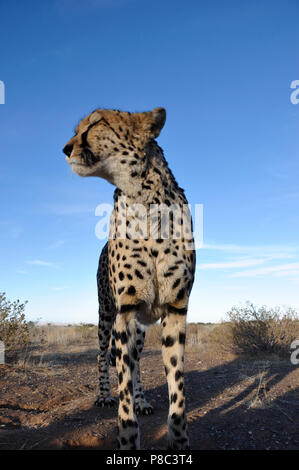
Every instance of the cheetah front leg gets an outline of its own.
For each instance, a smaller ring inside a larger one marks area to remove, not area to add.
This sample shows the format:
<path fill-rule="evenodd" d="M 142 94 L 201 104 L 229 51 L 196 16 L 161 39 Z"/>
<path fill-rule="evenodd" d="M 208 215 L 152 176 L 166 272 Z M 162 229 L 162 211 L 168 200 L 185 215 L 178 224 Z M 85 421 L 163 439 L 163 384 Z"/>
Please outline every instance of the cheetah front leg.
<path fill-rule="evenodd" d="M 148 415 L 153 414 L 153 407 L 147 402 L 141 382 L 140 373 L 140 359 L 144 344 L 145 338 L 145 332 L 143 328 L 139 325 L 137 325 L 136 330 L 136 347 L 137 351 L 136 372 L 135 398 L 135 407 L 137 415 Z"/>
<path fill-rule="evenodd" d="M 145 332 L 144 327 L 137 323 L 136 328 L 136 347 L 137 351 L 136 370 L 135 395 L 135 407 L 136 415 L 148 415 L 153 414 L 153 407 L 148 402 L 145 397 L 144 391 L 142 386 L 140 372 L 140 359 L 144 344 L 145 338 Z M 109 362 L 112 366 L 116 367 L 116 353 L 115 334 L 115 330 L 113 327 L 112 332 L 112 337 L 111 348 L 109 358 Z"/>
<path fill-rule="evenodd" d="M 187 433 L 187 427 L 185 409 L 184 376 L 184 354 L 186 323 L 186 313 L 173 313 L 173 307 L 168 307 L 168 311 L 164 316 L 162 322 L 163 329 L 162 332 L 162 353 L 168 385 L 169 399 L 168 434 L 169 447 L 172 449 L 189 449 L 189 441 Z"/>
<path fill-rule="evenodd" d="M 116 399 L 111 396 L 110 389 L 109 366 L 109 355 L 108 351 L 110 338 L 112 327 L 113 319 L 113 315 L 109 316 L 107 315 L 100 315 L 98 330 L 99 344 L 100 351 L 97 358 L 98 362 L 99 386 L 98 391 L 98 395 L 95 401 L 95 406 L 100 407 L 113 407 L 116 403 Z M 104 319 L 100 317 L 105 317 L 105 321 Z"/>
<path fill-rule="evenodd" d="M 99 318 L 98 329 L 99 349 L 98 362 L 99 382 L 98 395 L 95 401 L 95 406 L 102 407 L 111 407 L 117 402 L 110 394 L 109 361 L 109 355 L 108 351 L 111 334 L 115 316 L 115 309 L 114 302 L 110 287 L 108 273 L 108 243 L 104 247 L 100 256 L 97 274 L 98 302 L 99 302 Z"/>
<path fill-rule="evenodd" d="M 138 423 L 136 415 L 134 400 L 136 381 L 136 368 L 137 352 L 135 343 L 136 339 L 136 323 L 133 314 L 118 313 L 116 317 L 115 324 L 116 356 L 116 365 L 118 376 L 119 390 L 118 429 L 117 448 L 123 450 L 131 450 L 140 448 L 140 439 Z"/>

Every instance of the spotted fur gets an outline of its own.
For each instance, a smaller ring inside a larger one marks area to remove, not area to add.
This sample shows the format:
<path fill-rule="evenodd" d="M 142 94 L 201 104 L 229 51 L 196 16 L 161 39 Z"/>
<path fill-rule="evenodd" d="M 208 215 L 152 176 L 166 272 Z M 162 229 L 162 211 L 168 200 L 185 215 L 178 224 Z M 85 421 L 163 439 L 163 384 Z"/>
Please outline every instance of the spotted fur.
<path fill-rule="evenodd" d="M 81 176 L 96 176 L 104 178 L 116 186 L 113 211 L 110 224 L 111 233 L 107 244 L 104 248 L 100 258 L 98 274 L 99 298 L 99 329 L 100 351 L 98 362 L 99 366 L 99 393 L 97 401 L 98 406 L 111 405 L 108 367 L 109 363 L 108 347 L 112 329 L 115 345 L 112 349 L 111 361 L 115 355 L 119 386 L 118 433 L 118 449 L 139 449 L 140 441 L 137 414 L 147 408 L 151 411 L 150 405 L 146 403 L 140 382 L 139 361 L 144 339 L 144 327 L 161 319 L 162 325 L 162 353 L 168 385 L 169 397 L 168 435 L 170 449 L 186 449 L 189 445 L 185 409 L 184 376 L 184 352 L 188 301 L 194 279 L 195 255 L 191 228 L 183 231 L 183 220 L 190 216 L 184 191 L 179 187 L 155 139 L 159 134 L 165 122 L 166 114 L 164 108 L 157 108 L 151 112 L 135 113 L 98 109 L 82 120 L 76 128 L 76 133 L 64 148 L 66 159 L 76 173 Z M 158 214 L 153 216 L 152 207 L 157 204 L 170 209 L 170 232 L 165 234 L 164 216 Z M 179 212 L 172 211 L 173 207 L 179 208 Z"/>

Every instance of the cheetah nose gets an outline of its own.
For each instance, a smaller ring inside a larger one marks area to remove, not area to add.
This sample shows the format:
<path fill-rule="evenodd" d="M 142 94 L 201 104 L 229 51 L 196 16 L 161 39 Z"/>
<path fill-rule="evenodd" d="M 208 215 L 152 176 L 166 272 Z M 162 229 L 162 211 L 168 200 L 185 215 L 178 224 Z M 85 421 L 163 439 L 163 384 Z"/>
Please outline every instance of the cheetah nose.
<path fill-rule="evenodd" d="M 68 156 L 69 158 L 71 154 L 73 149 L 73 145 L 67 144 L 63 149 L 64 154 Z"/>

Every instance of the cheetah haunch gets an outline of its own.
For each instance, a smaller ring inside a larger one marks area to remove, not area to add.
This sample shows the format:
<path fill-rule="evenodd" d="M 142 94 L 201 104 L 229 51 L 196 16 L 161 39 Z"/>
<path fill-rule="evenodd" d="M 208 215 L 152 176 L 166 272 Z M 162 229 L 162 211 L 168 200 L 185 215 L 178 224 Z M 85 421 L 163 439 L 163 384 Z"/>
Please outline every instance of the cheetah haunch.
<path fill-rule="evenodd" d="M 109 406 L 114 403 L 110 395 L 109 374 L 109 359 L 108 348 L 112 330 L 115 343 L 115 356 L 119 387 L 118 434 L 117 444 L 119 449 L 140 449 L 140 440 L 137 415 L 141 413 L 148 414 L 152 412 L 151 406 L 146 402 L 140 382 L 139 359 L 143 346 L 146 326 L 161 319 L 162 325 L 162 353 L 168 385 L 169 397 L 168 435 L 170 449 L 186 449 L 189 445 L 186 421 L 184 383 L 184 354 L 187 306 L 194 278 L 195 260 L 190 213 L 183 190 L 179 187 L 164 157 L 163 152 L 155 140 L 165 123 L 166 113 L 163 108 L 156 108 L 151 112 L 135 113 L 98 109 L 82 120 L 77 127 L 75 135 L 69 140 L 63 150 L 73 171 L 81 176 L 96 176 L 104 178 L 117 187 L 114 196 L 114 209 L 111 216 L 109 239 L 101 254 L 98 268 L 99 324 L 100 353 L 98 358 L 99 374 L 99 394 L 97 400 L 98 406 Z M 168 214 L 169 230 L 165 224 L 165 214 Z M 184 220 L 190 220 L 186 228 Z"/>

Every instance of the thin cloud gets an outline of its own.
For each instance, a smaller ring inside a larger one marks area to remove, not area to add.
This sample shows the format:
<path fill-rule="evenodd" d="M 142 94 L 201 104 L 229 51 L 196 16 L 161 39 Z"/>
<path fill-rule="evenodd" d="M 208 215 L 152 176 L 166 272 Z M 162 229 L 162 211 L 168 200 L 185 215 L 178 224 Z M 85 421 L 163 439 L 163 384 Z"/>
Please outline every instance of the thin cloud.
<path fill-rule="evenodd" d="M 276 274 L 276 275 L 281 277 L 285 276 L 289 277 L 298 276 L 299 279 L 299 269 L 289 269 L 291 270 L 279 271 Z"/>
<path fill-rule="evenodd" d="M 55 264 L 51 262 L 44 261 L 39 259 L 34 259 L 36 260 L 31 260 L 27 261 L 27 264 L 32 265 L 48 267 L 54 268 L 58 268 L 59 267 Z"/>
<path fill-rule="evenodd" d="M 65 244 L 67 242 L 64 240 L 57 240 L 57 241 L 48 246 L 47 249 L 54 249 L 59 248 Z"/>
<path fill-rule="evenodd" d="M 199 263 L 199 269 L 234 269 L 244 267 L 248 267 L 260 265 L 266 262 L 268 260 L 264 259 L 241 259 L 243 260 L 230 261 L 226 262 L 210 263 L 202 264 L 201 266 Z"/>
<path fill-rule="evenodd" d="M 24 275 L 28 274 L 28 272 L 22 269 L 16 269 L 16 273 L 19 274 Z"/>
<path fill-rule="evenodd" d="M 52 290 L 55 291 L 62 291 L 66 290 L 70 288 L 70 286 L 59 286 L 55 287 L 52 287 Z"/>
<path fill-rule="evenodd" d="M 289 263 L 280 265 L 272 266 L 250 270 L 243 271 L 235 273 L 230 275 L 231 278 L 249 277 L 253 277 L 266 275 L 271 274 L 278 275 L 290 275 L 291 272 L 293 276 L 295 274 L 293 273 L 298 271 L 299 274 L 299 262 L 295 262 L 297 263 Z"/>
<path fill-rule="evenodd" d="M 18 239 L 24 232 L 24 228 L 18 225 L 13 221 L 9 220 L 3 220 L 1 221 L 0 222 L 0 226 L 3 227 L 3 231 L 7 233 L 12 239 Z"/>
<path fill-rule="evenodd" d="M 284 201 L 297 200 L 299 197 L 299 192 L 297 191 L 294 192 L 286 193 L 276 197 L 274 197 L 270 200 L 277 201 Z"/>
<path fill-rule="evenodd" d="M 230 278 L 250 278 L 266 276 L 284 277 L 293 282 L 297 282 L 299 275 L 299 263 L 295 262 L 298 257 L 299 246 L 290 245 L 261 245 L 257 246 L 251 245 L 219 244 L 207 244 L 202 248 L 210 251 L 214 251 L 221 257 L 230 255 L 232 259 L 228 260 L 220 260 L 212 263 L 198 264 L 197 269 L 202 270 L 220 270 L 218 271 L 234 270 L 238 271 L 226 275 Z M 287 263 L 286 260 L 295 258 L 294 262 Z M 278 260 L 282 260 L 281 264 L 277 264 Z M 257 269 L 245 269 L 255 267 Z M 239 269 L 244 268 L 244 271 Z"/>
<path fill-rule="evenodd" d="M 293 253 L 299 251 L 299 245 L 248 245 L 226 244 L 204 244 L 202 249 L 212 251 L 220 251 L 234 253 L 251 254 L 273 256 L 288 256 Z"/>
<path fill-rule="evenodd" d="M 10 230 L 10 234 L 13 239 L 17 239 L 23 234 L 24 230 L 22 227 L 12 227 Z"/>
<path fill-rule="evenodd" d="M 75 215 L 90 214 L 94 214 L 95 208 L 92 204 L 50 204 L 45 207 L 45 210 L 50 213 L 54 215 L 64 216 L 67 215 L 71 215 L 69 216 Z"/>

